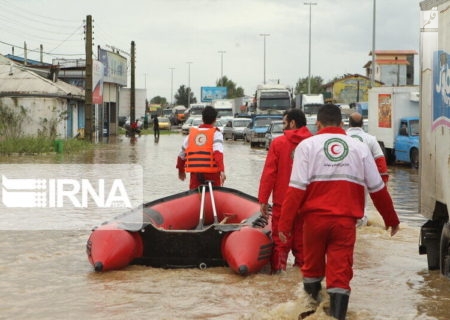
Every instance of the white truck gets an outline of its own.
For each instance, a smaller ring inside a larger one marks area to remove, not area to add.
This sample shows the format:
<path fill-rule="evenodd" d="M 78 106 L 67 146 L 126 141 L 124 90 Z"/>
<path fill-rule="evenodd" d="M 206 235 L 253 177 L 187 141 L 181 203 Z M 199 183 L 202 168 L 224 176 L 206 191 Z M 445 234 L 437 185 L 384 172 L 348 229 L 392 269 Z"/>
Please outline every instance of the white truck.
<path fill-rule="evenodd" d="M 281 114 L 285 111 L 289 109 L 293 106 L 293 101 L 292 90 L 290 86 L 279 84 L 261 84 L 257 86 L 255 96 L 256 100 L 253 112 L 257 114 Z"/>
<path fill-rule="evenodd" d="M 212 106 L 217 110 L 218 114 L 218 119 L 222 119 L 225 123 L 230 120 L 234 117 L 234 100 L 232 99 L 218 99 L 212 101 Z"/>
<path fill-rule="evenodd" d="M 301 108 L 304 113 L 308 116 L 312 116 L 317 115 L 318 110 L 324 103 L 324 99 L 323 94 L 302 94 L 301 97 Z"/>
<path fill-rule="evenodd" d="M 408 86 L 392 87 L 384 86 L 370 89 L 368 95 L 368 132 L 376 137 L 384 153 L 387 163 L 402 162 L 411 164 L 411 166 L 417 168 L 419 164 L 419 86 Z"/>
<path fill-rule="evenodd" d="M 419 254 L 427 254 L 428 269 L 439 269 L 443 275 L 450 277 L 450 225 L 449 221 L 450 189 L 450 92 L 447 79 L 450 73 L 450 35 L 447 30 L 450 23 L 450 0 L 432 1 L 428 0 L 420 2 L 421 16 L 420 54 L 421 60 L 420 104 L 421 108 L 421 163 L 419 171 L 420 181 L 419 185 L 420 193 L 419 201 L 421 214 L 428 220 L 421 228 L 419 248 Z"/>

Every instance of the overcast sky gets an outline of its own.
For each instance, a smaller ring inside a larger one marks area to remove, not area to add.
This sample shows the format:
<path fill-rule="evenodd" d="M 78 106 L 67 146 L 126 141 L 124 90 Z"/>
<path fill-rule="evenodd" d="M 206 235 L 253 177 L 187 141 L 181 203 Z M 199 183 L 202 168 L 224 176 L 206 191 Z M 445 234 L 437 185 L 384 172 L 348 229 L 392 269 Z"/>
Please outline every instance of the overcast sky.
<path fill-rule="evenodd" d="M 173 67 L 173 90 L 175 94 L 180 85 L 188 85 L 190 73 L 190 84 L 196 98 L 200 101 L 200 86 L 214 86 L 221 75 L 221 51 L 226 51 L 223 55 L 223 74 L 243 88 L 246 94 L 251 95 L 264 78 L 264 51 L 266 56 L 265 68 L 266 81 L 278 80 L 294 87 L 299 78 L 308 77 L 309 28 L 310 6 L 299 0 L 135 0 L 126 1 L 106 0 L 82 0 L 72 1 L 50 0 L 0 0 L 0 54 L 12 53 L 11 44 L 15 46 L 15 55 L 23 56 L 24 40 L 29 48 L 38 50 L 41 43 L 45 50 L 44 61 L 50 63 L 52 58 L 84 58 L 83 22 L 87 15 L 92 15 L 94 22 L 94 44 L 107 49 L 108 44 L 129 53 L 132 40 L 136 45 L 136 88 L 146 88 L 148 99 L 158 95 L 165 97 L 170 101 Z M 325 82 L 347 73 L 365 75 L 364 64 L 370 60 L 369 52 L 372 48 L 373 0 L 314 0 L 311 9 L 311 76 L 322 76 Z M 376 0 L 376 36 L 375 49 L 382 50 L 419 50 L 419 0 Z M 30 52 L 27 58 L 39 60 L 39 54 Z M 266 38 L 259 34 L 269 34 Z"/>

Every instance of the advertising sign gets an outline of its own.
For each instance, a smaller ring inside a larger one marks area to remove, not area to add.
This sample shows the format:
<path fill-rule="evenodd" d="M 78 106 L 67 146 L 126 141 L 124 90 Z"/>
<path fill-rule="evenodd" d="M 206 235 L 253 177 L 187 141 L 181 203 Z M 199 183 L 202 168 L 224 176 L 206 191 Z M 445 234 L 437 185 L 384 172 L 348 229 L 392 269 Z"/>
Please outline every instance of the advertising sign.
<path fill-rule="evenodd" d="M 225 99 L 227 95 L 227 88 L 225 87 L 201 87 L 201 101 L 204 102 L 211 102 L 214 100 L 221 99 Z"/>
<path fill-rule="evenodd" d="M 378 97 L 378 126 L 381 128 L 391 128 L 392 126 L 392 99 L 391 94 L 379 94 Z"/>
<path fill-rule="evenodd" d="M 99 61 L 103 63 L 104 67 L 104 81 L 109 83 L 113 83 L 125 86 L 127 86 L 127 59 L 116 53 L 115 53 L 101 49 L 99 49 Z"/>

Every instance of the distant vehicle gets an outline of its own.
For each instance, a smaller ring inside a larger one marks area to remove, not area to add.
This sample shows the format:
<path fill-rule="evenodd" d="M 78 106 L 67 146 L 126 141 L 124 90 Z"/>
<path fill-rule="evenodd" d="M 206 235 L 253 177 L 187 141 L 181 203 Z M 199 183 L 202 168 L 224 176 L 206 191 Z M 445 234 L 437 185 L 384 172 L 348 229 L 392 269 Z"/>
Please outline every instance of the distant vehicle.
<path fill-rule="evenodd" d="M 182 125 L 181 130 L 182 134 L 186 134 L 185 135 L 189 134 L 189 131 L 192 126 L 197 127 L 203 122 L 201 118 L 197 117 L 191 117 L 186 120 L 186 122 Z"/>
<path fill-rule="evenodd" d="M 190 104 L 190 106 L 189 108 L 185 110 L 185 119 L 187 119 L 190 117 L 194 116 L 201 117 L 203 111 L 207 104 L 200 103 L 196 103 L 194 104 Z"/>
<path fill-rule="evenodd" d="M 189 132 L 189 128 L 191 127 L 192 123 L 195 118 L 191 117 L 189 118 L 188 118 L 182 126 L 181 128 L 181 132 L 182 134 L 186 134 L 186 136 Z"/>
<path fill-rule="evenodd" d="M 357 102 L 355 107 L 355 111 L 359 113 L 365 118 L 369 117 L 368 116 L 368 102 Z"/>
<path fill-rule="evenodd" d="M 324 99 L 323 94 L 304 94 L 302 95 L 301 104 L 301 108 L 305 115 L 316 115 L 320 106 L 324 104 Z"/>
<path fill-rule="evenodd" d="M 223 133 L 224 128 L 226 124 L 226 122 L 221 120 L 222 119 L 217 119 L 215 123 L 215 126 Z"/>
<path fill-rule="evenodd" d="M 276 138 L 282 135 L 283 135 L 284 130 L 283 129 L 283 121 L 281 120 L 275 120 L 270 123 L 269 127 L 265 136 L 265 149 L 268 150 L 272 141 Z"/>
<path fill-rule="evenodd" d="M 185 113 L 186 107 L 183 105 L 178 105 L 174 107 L 173 106 L 172 112 L 173 116 L 171 120 L 173 125 L 178 125 L 184 122 L 185 120 L 185 116 L 184 111 Z"/>
<path fill-rule="evenodd" d="M 317 115 L 308 115 L 310 116 L 306 116 L 307 126 L 307 127 L 312 134 L 315 134 L 317 131 L 316 123 L 317 121 Z"/>
<path fill-rule="evenodd" d="M 212 106 L 216 109 L 218 113 L 217 118 L 220 119 L 227 121 L 233 118 L 234 117 L 233 112 L 233 101 L 230 99 L 217 99 L 219 100 L 215 100 L 212 102 Z"/>
<path fill-rule="evenodd" d="M 420 129 L 419 116 L 420 111 L 418 94 L 419 90 L 419 86 L 410 86 L 390 87 L 385 86 L 381 87 L 375 87 L 369 90 L 368 113 L 368 132 L 376 137 L 385 155 L 386 160 L 388 164 L 393 164 L 396 162 L 410 163 L 412 167 L 417 168 L 419 165 L 419 133 Z"/>
<path fill-rule="evenodd" d="M 287 110 L 293 106 L 292 90 L 289 86 L 280 84 L 261 84 L 257 86 L 255 95 L 256 99 L 256 104 L 254 107 L 254 114 L 283 114 Z"/>
<path fill-rule="evenodd" d="M 272 121 L 277 120 L 282 120 L 282 114 L 272 114 L 270 115 L 256 115 L 253 120 L 246 129 L 245 134 L 245 140 L 250 142 L 250 146 L 253 147 L 265 143 L 265 135 L 269 126 Z"/>
<path fill-rule="evenodd" d="M 252 121 L 251 118 L 235 118 L 233 119 L 228 121 L 223 130 L 224 139 L 227 140 L 227 139 L 231 139 L 235 141 L 238 139 L 243 139 L 244 137 L 243 132 L 244 130 L 248 125 Z"/>
<path fill-rule="evenodd" d="M 170 118 L 164 117 L 158 117 L 159 129 L 162 130 L 166 129 L 167 130 L 171 130 L 171 123 L 169 119 Z"/>

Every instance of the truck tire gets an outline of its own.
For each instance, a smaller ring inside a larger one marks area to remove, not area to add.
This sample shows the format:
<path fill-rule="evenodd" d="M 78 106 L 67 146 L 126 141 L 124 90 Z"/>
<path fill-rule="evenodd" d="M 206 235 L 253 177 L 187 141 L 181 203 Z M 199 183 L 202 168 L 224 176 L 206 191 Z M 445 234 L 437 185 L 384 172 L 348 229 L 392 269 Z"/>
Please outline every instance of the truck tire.
<path fill-rule="evenodd" d="M 410 152 L 410 155 L 411 167 L 417 169 L 419 166 L 419 152 L 417 148 L 412 148 Z"/>
<path fill-rule="evenodd" d="M 450 278 L 450 224 L 446 223 L 443 227 L 441 235 L 440 244 L 440 268 L 441 274 L 445 276 Z"/>
<path fill-rule="evenodd" d="M 389 165 L 393 165 L 395 161 L 395 158 L 390 149 L 386 149 L 383 142 L 382 141 L 378 141 L 379 146 L 380 144 L 381 150 L 382 152 L 383 150 L 384 157 L 386 160 L 386 164 Z"/>

